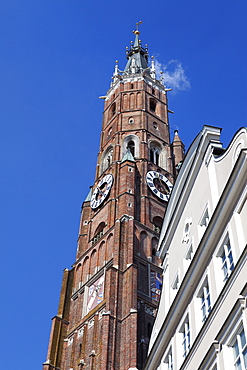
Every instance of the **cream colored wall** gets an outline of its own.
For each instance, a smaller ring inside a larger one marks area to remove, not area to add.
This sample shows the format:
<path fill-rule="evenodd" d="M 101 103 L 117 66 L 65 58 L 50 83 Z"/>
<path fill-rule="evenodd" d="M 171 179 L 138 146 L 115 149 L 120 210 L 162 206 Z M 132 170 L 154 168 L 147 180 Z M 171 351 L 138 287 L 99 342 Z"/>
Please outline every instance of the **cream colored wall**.
<path fill-rule="evenodd" d="M 175 228 L 169 246 L 163 246 L 168 252 L 163 263 L 164 270 L 164 282 L 159 310 L 150 342 L 150 350 L 166 316 L 177 292 L 173 290 L 171 286 L 177 273 L 179 274 L 180 284 L 189 266 L 184 257 L 192 240 L 194 245 L 194 253 L 199 244 L 201 239 L 199 223 L 206 207 L 208 208 L 210 219 L 216 207 L 238 157 L 240 148 L 247 148 L 247 137 L 246 130 L 239 131 L 233 139 L 229 147 L 221 157 L 215 159 L 210 145 L 204 156 L 195 181 L 191 188 L 188 200 L 180 214 Z M 174 369 L 198 369 L 202 361 L 220 329 L 224 324 L 226 318 L 233 308 L 246 282 L 247 261 L 246 260 L 239 270 L 235 269 L 233 282 L 226 293 L 221 294 L 225 284 L 221 267 L 221 261 L 217 254 L 222 241 L 228 232 L 232 247 L 235 266 L 240 256 L 246 253 L 247 237 L 247 229 L 246 225 L 247 215 L 246 187 L 233 209 L 230 218 L 225 220 L 225 225 L 222 235 L 217 235 L 211 246 L 214 250 L 202 277 L 200 282 L 208 275 L 211 302 L 211 306 L 218 305 L 214 316 L 204 324 L 204 329 L 200 334 L 200 340 L 193 351 L 190 351 L 188 363 L 181 367 L 182 361 L 178 349 L 181 340 L 179 330 L 181 320 L 177 322 L 177 329 L 173 334 L 171 342 L 176 345 L 174 355 Z M 188 287 L 188 295 L 193 288 L 194 294 L 188 306 L 183 307 L 184 315 L 188 312 L 190 318 L 191 336 L 191 346 L 194 340 L 198 340 L 198 336 L 202 326 L 200 307 L 197 295 L 198 286 Z M 189 235 L 185 235 L 185 226 L 189 219 L 191 223 Z M 164 356 L 169 348 L 162 348 Z M 165 370 L 164 364 L 160 363 L 160 368 Z M 171 232 L 168 225 L 167 232 Z"/>

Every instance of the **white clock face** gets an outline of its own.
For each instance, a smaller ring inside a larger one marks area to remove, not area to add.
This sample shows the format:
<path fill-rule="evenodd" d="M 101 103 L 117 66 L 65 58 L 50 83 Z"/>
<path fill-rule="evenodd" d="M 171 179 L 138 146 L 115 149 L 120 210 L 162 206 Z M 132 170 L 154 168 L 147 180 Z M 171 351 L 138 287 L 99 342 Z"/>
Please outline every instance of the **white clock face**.
<path fill-rule="evenodd" d="M 104 177 L 98 184 L 96 188 L 93 193 L 90 204 L 92 209 L 95 209 L 99 207 L 103 202 L 107 196 L 110 191 L 111 187 L 113 183 L 113 176 L 110 174 L 109 174 L 105 176 Z"/>
<path fill-rule="evenodd" d="M 155 171 L 149 171 L 146 175 L 146 180 L 149 187 L 154 194 L 159 198 L 164 201 L 168 201 L 173 185 L 171 183 L 164 175 Z"/>

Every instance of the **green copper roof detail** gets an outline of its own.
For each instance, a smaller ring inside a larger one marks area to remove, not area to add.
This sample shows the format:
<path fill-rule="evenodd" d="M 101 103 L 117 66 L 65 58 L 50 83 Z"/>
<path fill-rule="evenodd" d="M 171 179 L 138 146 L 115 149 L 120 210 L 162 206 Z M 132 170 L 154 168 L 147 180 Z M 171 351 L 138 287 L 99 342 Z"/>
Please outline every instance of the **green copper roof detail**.
<path fill-rule="evenodd" d="M 123 162 L 127 160 L 130 161 L 135 162 L 134 158 L 132 154 L 129 149 L 128 149 L 126 153 L 124 155 L 121 162 Z"/>
<path fill-rule="evenodd" d="M 90 190 L 85 200 L 85 202 L 90 201 L 92 196 L 92 188 L 90 188 Z"/>

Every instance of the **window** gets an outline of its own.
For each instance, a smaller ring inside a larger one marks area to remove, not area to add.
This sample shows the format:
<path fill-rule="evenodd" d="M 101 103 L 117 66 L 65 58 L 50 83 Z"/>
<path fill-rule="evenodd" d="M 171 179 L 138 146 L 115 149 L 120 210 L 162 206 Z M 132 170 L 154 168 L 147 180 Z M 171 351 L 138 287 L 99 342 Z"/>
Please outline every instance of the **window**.
<path fill-rule="evenodd" d="M 193 244 L 191 243 L 185 255 L 185 259 L 189 261 L 193 260 L 192 259 L 193 253 Z"/>
<path fill-rule="evenodd" d="M 134 140 L 133 142 L 132 140 L 128 142 L 127 146 L 127 150 L 130 151 L 130 152 L 134 158 L 135 154 L 135 145 Z"/>
<path fill-rule="evenodd" d="M 209 223 L 209 215 L 208 208 L 206 208 L 201 219 L 199 223 L 199 230 L 198 228 L 199 238 L 201 238 L 202 237 Z"/>
<path fill-rule="evenodd" d="M 151 148 L 150 151 L 150 161 L 157 165 L 159 164 L 159 150 L 156 148 Z"/>
<path fill-rule="evenodd" d="M 209 221 L 209 216 L 208 209 L 206 209 L 202 218 L 200 222 L 200 226 L 205 229 L 208 225 Z"/>
<path fill-rule="evenodd" d="M 156 216 L 153 218 L 154 230 L 155 232 L 159 234 L 160 234 L 160 233 L 162 226 L 163 220 L 160 216 Z"/>
<path fill-rule="evenodd" d="M 171 286 L 173 290 L 178 290 L 179 284 L 179 274 L 177 273 L 173 282 Z"/>
<path fill-rule="evenodd" d="M 156 104 L 157 106 L 156 100 L 151 98 L 150 101 L 150 111 L 155 112 L 156 110 Z"/>
<path fill-rule="evenodd" d="M 111 107 L 110 110 L 110 118 L 112 118 L 116 113 L 116 102 L 114 102 Z"/>
<path fill-rule="evenodd" d="M 247 368 L 247 351 L 246 338 L 245 333 L 243 327 L 240 332 L 237 335 L 232 347 L 233 348 L 234 364 L 236 370 L 242 370 Z"/>
<path fill-rule="evenodd" d="M 199 295 L 198 293 L 198 298 L 200 298 L 201 302 L 202 321 L 204 323 L 206 320 L 211 310 L 210 294 L 207 279 L 204 284 L 200 290 Z"/>
<path fill-rule="evenodd" d="M 104 234 L 105 223 L 103 222 L 101 222 L 98 226 L 95 232 L 94 236 L 92 240 L 92 245 L 93 245 L 98 242 L 99 238 L 100 240 Z"/>
<path fill-rule="evenodd" d="M 164 362 L 166 365 L 166 370 L 173 370 L 173 362 L 172 353 L 172 349 L 170 349 L 166 357 L 165 356 Z"/>
<path fill-rule="evenodd" d="M 190 349 L 190 329 L 189 320 L 188 316 L 187 316 L 184 323 L 181 328 L 180 331 L 180 332 L 182 335 L 182 343 L 183 353 L 183 357 L 184 359 L 187 355 Z"/>
<path fill-rule="evenodd" d="M 160 160 L 161 148 L 158 143 L 154 142 L 151 142 L 150 147 L 150 161 L 159 166 L 160 166 Z"/>
<path fill-rule="evenodd" d="M 223 275 L 224 277 L 224 281 L 226 281 L 229 277 L 231 273 L 231 272 L 234 268 L 234 264 L 233 259 L 231 247 L 229 236 L 227 236 L 221 248 L 220 249 L 218 256 L 219 257 L 221 258 Z"/>
<path fill-rule="evenodd" d="M 103 157 L 102 166 L 102 173 L 112 164 L 113 158 L 113 148 L 111 147 L 107 149 Z"/>
<path fill-rule="evenodd" d="M 134 158 L 138 158 L 139 156 L 139 140 L 138 136 L 132 134 L 125 137 L 122 144 L 122 156 L 124 157 L 128 151 L 131 153 Z"/>
<path fill-rule="evenodd" d="M 183 263 L 184 268 L 184 272 L 186 272 L 189 267 L 191 262 L 193 258 L 194 252 L 193 243 L 193 239 L 188 246 L 188 247 L 184 256 Z"/>

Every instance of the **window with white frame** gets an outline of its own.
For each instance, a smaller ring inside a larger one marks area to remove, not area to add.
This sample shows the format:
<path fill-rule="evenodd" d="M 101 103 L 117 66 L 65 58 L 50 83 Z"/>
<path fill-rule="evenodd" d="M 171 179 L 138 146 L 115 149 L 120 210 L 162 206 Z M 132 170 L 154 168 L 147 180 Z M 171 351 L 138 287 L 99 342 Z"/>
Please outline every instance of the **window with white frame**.
<path fill-rule="evenodd" d="M 173 290 L 178 290 L 179 286 L 179 274 L 178 271 L 173 281 L 171 286 Z"/>
<path fill-rule="evenodd" d="M 192 239 L 188 245 L 188 247 L 184 255 L 183 262 L 184 273 L 186 273 L 186 272 L 189 267 L 194 255 L 194 250 L 193 241 Z"/>
<path fill-rule="evenodd" d="M 208 206 L 204 211 L 204 212 L 199 222 L 199 237 L 203 237 L 202 236 L 206 229 L 209 223 L 209 217 Z"/>
<path fill-rule="evenodd" d="M 173 370 L 173 362 L 172 353 L 172 349 L 171 347 L 167 355 L 164 360 L 164 364 L 166 365 L 165 369 L 168 370 Z"/>
<path fill-rule="evenodd" d="M 183 353 L 183 357 L 184 359 L 187 355 L 190 349 L 190 330 L 189 319 L 188 314 L 187 316 L 181 328 L 180 327 L 180 332 L 182 335 L 182 343 Z"/>
<path fill-rule="evenodd" d="M 184 258 L 188 261 L 191 261 L 192 260 L 193 252 L 193 246 L 192 241 L 188 249 L 187 250 Z"/>
<path fill-rule="evenodd" d="M 236 370 L 242 370 L 247 369 L 247 347 L 245 331 L 244 331 L 243 327 L 241 327 L 238 333 L 232 346 L 233 350 L 234 361 L 234 365 Z"/>
<path fill-rule="evenodd" d="M 221 258 L 221 267 L 223 272 L 224 280 L 225 281 L 228 279 L 231 273 L 234 268 L 234 263 L 233 258 L 231 245 L 230 240 L 228 234 L 227 236 L 222 244 L 222 245 L 217 256 L 220 258 Z"/>
<path fill-rule="evenodd" d="M 202 320 L 203 324 L 206 320 L 211 310 L 210 292 L 209 289 L 208 280 L 206 279 L 197 296 L 200 299 L 201 303 Z"/>

